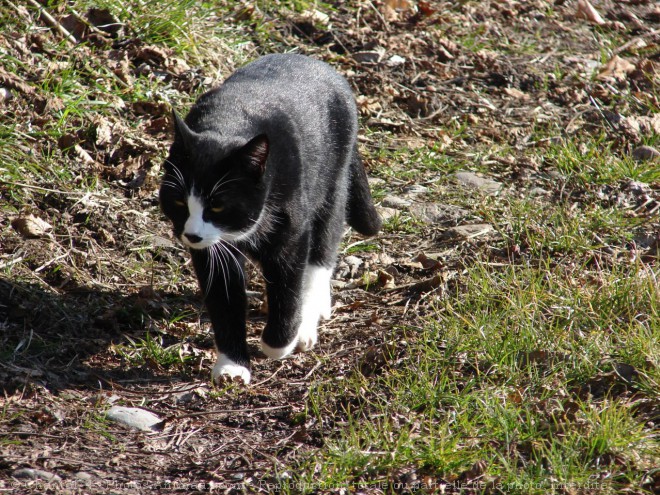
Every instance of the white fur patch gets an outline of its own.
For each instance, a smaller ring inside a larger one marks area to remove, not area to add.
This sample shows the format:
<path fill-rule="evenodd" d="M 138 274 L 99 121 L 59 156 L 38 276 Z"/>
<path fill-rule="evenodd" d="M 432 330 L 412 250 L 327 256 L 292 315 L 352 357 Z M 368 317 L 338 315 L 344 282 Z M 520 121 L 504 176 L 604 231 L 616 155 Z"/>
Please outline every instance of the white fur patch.
<path fill-rule="evenodd" d="M 331 301 L 330 282 L 333 269 L 315 265 L 308 265 L 305 269 L 303 281 L 302 306 L 302 320 L 298 329 L 297 337 L 287 346 L 280 348 L 273 348 L 261 340 L 262 351 L 271 359 L 281 359 L 291 354 L 296 347 L 303 352 L 312 348 L 317 343 L 317 326 L 320 318 L 329 319 L 331 315 Z"/>
<path fill-rule="evenodd" d="M 330 282 L 332 273 L 332 269 L 316 265 L 308 265 L 305 270 L 303 284 L 302 313 L 302 320 L 298 332 L 298 349 L 302 351 L 306 351 L 312 348 L 317 342 L 317 327 L 320 318 L 329 319 L 331 315 L 331 303 Z"/>
<path fill-rule="evenodd" d="M 212 377 L 214 382 L 221 380 L 225 375 L 232 379 L 239 376 L 246 385 L 250 382 L 251 374 L 247 368 L 234 362 L 222 353 L 218 353 L 217 360 L 212 372 Z"/>
<path fill-rule="evenodd" d="M 271 359 L 282 359 L 290 354 L 296 347 L 297 343 L 297 339 L 294 338 L 291 343 L 284 347 L 280 348 L 275 348 L 270 346 L 264 342 L 262 337 L 261 346 L 262 350 L 267 357 Z"/>
<path fill-rule="evenodd" d="M 195 249 L 203 249 L 208 248 L 221 241 L 242 241 L 248 239 L 256 233 L 260 227 L 264 226 L 268 227 L 270 223 L 268 208 L 264 206 L 257 220 L 247 229 L 240 231 L 229 231 L 220 229 L 211 223 L 204 221 L 203 215 L 204 211 L 204 204 L 202 199 L 197 194 L 193 188 L 188 196 L 187 203 L 189 216 L 184 226 L 184 229 L 180 239 L 185 245 Z M 185 234 L 200 237 L 202 240 L 198 242 L 192 242 Z"/>
<path fill-rule="evenodd" d="M 204 208 L 202 200 L 192 191 L 188 197 L 187 203 L 189 216 L 185 224 L 181 239 L 184 244 L 195 249 L 202 249 L 210 247 L 222 239 L 222 231 L 209 222 L 205 222 L 203 218 Z M 200 237 L 202 240 L 198 242 L 192 242 L 185 234 Z"/>

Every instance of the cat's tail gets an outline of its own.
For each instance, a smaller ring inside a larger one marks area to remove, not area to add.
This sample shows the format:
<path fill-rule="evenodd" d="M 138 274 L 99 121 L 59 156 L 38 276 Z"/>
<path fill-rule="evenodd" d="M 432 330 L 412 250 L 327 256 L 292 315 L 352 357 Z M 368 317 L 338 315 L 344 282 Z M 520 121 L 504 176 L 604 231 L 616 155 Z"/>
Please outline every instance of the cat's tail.
<path fill-rule="evenodd" d="M 347 204 L 347 221 L 349 225 L 361 234 L 368 236 L 376 235 L 382 226 L 382 221 L 377 211 L 376 211 L 370 191 L 366 172 L 361 160 L 356 150 L 355 154 L 350 166 L 350 171 L 349 194 Z"/>

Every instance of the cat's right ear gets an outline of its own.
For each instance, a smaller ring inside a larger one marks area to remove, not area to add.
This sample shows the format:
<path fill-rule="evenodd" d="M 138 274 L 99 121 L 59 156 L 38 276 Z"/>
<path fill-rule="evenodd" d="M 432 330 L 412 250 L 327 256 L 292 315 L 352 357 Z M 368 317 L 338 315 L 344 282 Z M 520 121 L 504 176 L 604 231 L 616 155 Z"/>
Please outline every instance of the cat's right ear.
<path fill-rule="evenodd" d="M 254 138 L 245 145 L 240 151 L 249 169 L 256 178 L 260 178 L 264 173 L 269 152 L 269 141 L 265 133 Z"/>
<path fill-rule="evenodd" d="M 193 144 L 193 138 L 192 140 L 193 133 L 181 117 L 177 114 L 175 110 L 172 110 L 173 120 L 174 118 L 175 136 L 175 141 L 173 142 L 183 145 L 184 149 L 190 150 Z"/>

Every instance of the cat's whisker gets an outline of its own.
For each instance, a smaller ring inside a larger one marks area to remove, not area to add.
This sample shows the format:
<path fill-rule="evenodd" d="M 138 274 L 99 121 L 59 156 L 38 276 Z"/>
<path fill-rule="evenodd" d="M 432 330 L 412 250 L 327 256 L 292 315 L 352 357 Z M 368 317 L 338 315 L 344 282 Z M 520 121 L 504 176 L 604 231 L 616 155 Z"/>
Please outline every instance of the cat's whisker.
<path fill-rule="evenodd" d="M 216 183 L 212 189 L 209 195 L 209 197 L 211 197 L 216 193 L 218 189 L 224 185 L 224 180 L 227 176 L 230 173 L 228 172 L 220 178 Z"/>
<path fill-rule="evenodd" d="M 185 179 L 182 173 L 178 167 L 173 163 L 170 160 L 166 159 L 165 162 L 171 166 L 174 177 L 176 180 L 180 185 L 182 189 L 185 189 Z"/>
<path fill-rule="evenodd" d="M 204 295 L 205 299 L 208 297 L 211 288 L 215 270 L 215 262 L 213 249 L 209 247 L 207 254 L 208 254 L 207 263 L 208 271 L 207 275 L 208 277 L 206 283 L 206 290 Z"/>
<path fill-rule="evenodd" d="M 179 190 L 184 191 L 184 189 L 181 185 L 180 183 L 166 180 L 162 182 L 162 185 L 165 186 L 170 187 L 176 190 Z"/>
<path fill-rule="evenodd" d="M 218 194 L 222 191 L 221 188 L 232 182 L 239 181 L 239 179 L 232 179 L 224 181 L 221 178 L 221 180 L 217 182 L 211 191 L 211 192 L 208 197 L 212 197 L 217 194 Z"/>
<path fill-rule="evenodd" d="M 235 250 L 245 259 L 247 258 L 237 247 L 229 243 L 221 243 L 222 248 L 233 261 L 237 269 L 239 275 L 245 283 L 245 276 L 243 268 L 241 264 L 234 253 L 228 248 L 232 248 Z"/>
<path fill-rule="evenodd" d="M 228 276 L 229 278 L 228 269 L 228 263 L 222 251 L 222 245 L 219 243 L 215 243 L 211 248 L 218 260 L 220 269 L 222 273 L 224 282 L 225 293 L 229 301 L 229 289 Z"/>

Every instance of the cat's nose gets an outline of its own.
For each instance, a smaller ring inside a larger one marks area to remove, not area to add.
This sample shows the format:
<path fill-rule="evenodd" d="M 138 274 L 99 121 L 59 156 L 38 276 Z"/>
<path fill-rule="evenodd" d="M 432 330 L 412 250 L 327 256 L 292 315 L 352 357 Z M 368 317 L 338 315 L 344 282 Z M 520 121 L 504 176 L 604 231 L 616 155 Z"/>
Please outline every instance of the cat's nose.
<path fill-rule="evenodd" d="M 204 239 L 203 238 L 195 234 L 193 234 L 185 233 L 184 236 L 192 243 L 198 243 L 202 241 Z"/>

